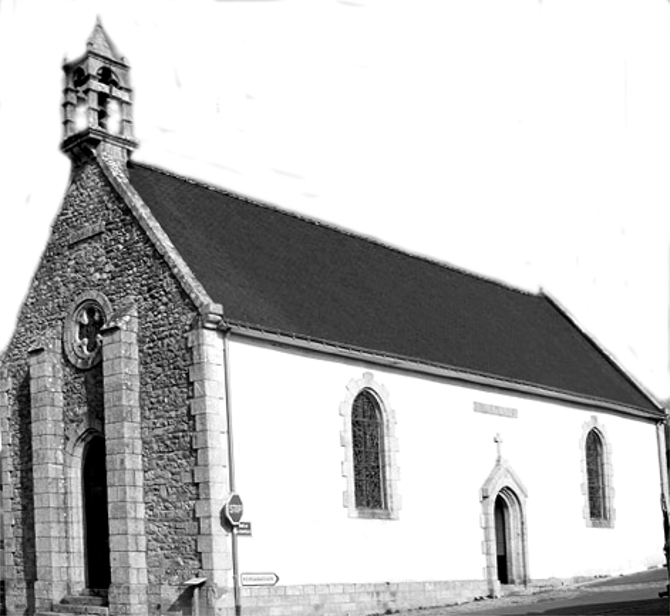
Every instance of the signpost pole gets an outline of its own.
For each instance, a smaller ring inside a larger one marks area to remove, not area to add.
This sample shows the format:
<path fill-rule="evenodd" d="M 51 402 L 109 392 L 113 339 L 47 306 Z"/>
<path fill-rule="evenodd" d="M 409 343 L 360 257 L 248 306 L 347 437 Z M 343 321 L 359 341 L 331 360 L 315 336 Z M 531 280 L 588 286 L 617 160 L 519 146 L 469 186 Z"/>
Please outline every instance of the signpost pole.
<path fill-rule="evenodd" d="M 237 559 L 238 553 L 238 547 L 237 543 L 238 535 L 238 528 L 240 524 L 244 509 L 241 497 L 236 492 L 232 492 L 229 497 L 224 506 L 223 513 L 223 524 L 231 529 L 232 553 L 232 557 L 233 571 L 235 579 L 235 587 L 237 590 L 236 596 L 238 599 L 236 602 L 236 616 L 240 615 L 241 609 L 241 603 L 239 600 L 239 590 L 240 586 L 239 575 L 239 568 Z"/>
<path fill-rule="evenodd" d="M 234 584 L 235 614 L 235 616 L 241 616 L 241 605 L 239 571 L 238 555 L 237 536 L 237 530 L 234 526 L 232 530 L 232 560 Z"/>

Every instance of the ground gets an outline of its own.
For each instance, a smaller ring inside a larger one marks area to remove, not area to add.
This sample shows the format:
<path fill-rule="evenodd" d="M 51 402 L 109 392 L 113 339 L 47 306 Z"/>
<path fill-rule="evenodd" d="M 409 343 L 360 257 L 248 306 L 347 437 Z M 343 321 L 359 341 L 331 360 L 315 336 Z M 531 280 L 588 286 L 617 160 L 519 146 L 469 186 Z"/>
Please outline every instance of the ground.
<path fill-rule="evenodd" d="M 479 616 L 566 615 L 617 615 L 630 614 L 651 616 L 666 615 L 670 613 L 668 600 L 659 598 L 658 593 L 665 589 L 668 579 L 667 570 L 662 567 L 634 574 L 564 586 L 538 592 L 530 592 L 468 603 L 456 606 L 416 610 L 400 612 L 398 616 L 450 616 L 456 614 L 471 614 Z"/>

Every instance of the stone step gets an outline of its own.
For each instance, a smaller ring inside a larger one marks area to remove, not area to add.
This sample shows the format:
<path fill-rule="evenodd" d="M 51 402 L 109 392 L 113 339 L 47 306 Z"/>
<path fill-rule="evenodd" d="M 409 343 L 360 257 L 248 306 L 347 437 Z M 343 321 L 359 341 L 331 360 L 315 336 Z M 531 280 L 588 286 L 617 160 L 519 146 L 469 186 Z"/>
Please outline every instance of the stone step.
<path fill-rule="evenodd" d="M 53 606 L 53 612 L 60 614 L 90 615 L 97 616 L 109 616 L 109 608 L 98 605 L 84 604 L 85 605 L 66 603 L 61 603 Z"/>
<path fill-rule="evenodd" d="M 62 599 L 61 604 L 66 604 L 70 605 L 74 604 L 78 605 L 105 606 L 107 605 L 107 597 L 103 596 L 89 595 L 68 595 Z"/>

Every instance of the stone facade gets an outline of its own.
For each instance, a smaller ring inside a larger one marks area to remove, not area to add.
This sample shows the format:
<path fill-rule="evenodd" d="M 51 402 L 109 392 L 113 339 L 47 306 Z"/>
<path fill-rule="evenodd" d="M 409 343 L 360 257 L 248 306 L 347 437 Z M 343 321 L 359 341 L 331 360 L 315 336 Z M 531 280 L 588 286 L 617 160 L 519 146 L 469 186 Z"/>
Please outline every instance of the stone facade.
<path fill-rule="evenodd" d="M 388 614 L 398 610 L 426 607 L 459 604 L 474 598 L 486 596 L 486 584 L 481 581 L 436 581 L 434 582 L 359 583 L 351 584 L 322 584 L 291 586 L 280 586 L 265 588 L 242 588 L 242 597 L 245 616 L 283 616 L 287 614 L 332 616 L 339 615 L 365 615 Z"/>
<path fill-rule="evenodd" d="M 81 447 L 88 434 L 99 433 L 105 436 L 109 502 L 112 581 L 110 600 L 125 613 L 160 613 L 174 608 L 175 601 L 190 604 L 180 583 L 212 566 L 203 564 L 198 539 L 201 523 L 195 512 L 200 489 L 194 471 L 198 466 L 198 451 L 191 442 L 198 426 L 189 371 L 194 358 L 187 339 L 199 312 L 125 203 L 118 196 L 94 157 L 74 169 L 72 180 L 42 260 L 18 320 L 18 327 L 2 361 L 7 367 L 0 404 L 3 426 L 3 475 L 6 545 L 4 575 L 7 582 L 7 611 L 14 613 L 50 608 L 65 593 L 76 593 L 85 586 L 82 549 L 66 549 L 81 544 L 81 494 L 74 494 L 80 477 Z M 102 363 L 84 370 L 74 365 L 60 347 L 74 302 L 86 292 L 104 295 L 111 308 L 102 346 Z M 81 233 L 95 226 L 96 234 Z"/>

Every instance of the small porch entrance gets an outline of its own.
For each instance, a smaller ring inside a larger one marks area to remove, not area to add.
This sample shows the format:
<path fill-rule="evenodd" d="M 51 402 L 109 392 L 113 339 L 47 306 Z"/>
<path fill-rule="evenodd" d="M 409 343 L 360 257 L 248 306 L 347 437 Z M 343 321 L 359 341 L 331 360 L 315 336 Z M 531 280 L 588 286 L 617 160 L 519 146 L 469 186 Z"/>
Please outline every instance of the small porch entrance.
<path fill-rule="evenodd" d="M 496 497 L 494 508 L 495 537 L 497 580 L 502 584 L 523 584 L 527 582 L 525 567 L 525 525 L 519 499 L 511 488 L 507 487 L 501 490 Z"/>
<path fill-rule="evenodd" d="M 494 468 L 481 489 L 482 518 L 484 527 L 484 541 L 483 545 L 486 562 L 487 580 L 491 596 L 499 596 L 501 592 L 501 585 L 526 585 L 529 580 L 527 550 L 527 536 L 525 503 L 527 496 L 527 491 L 507 461 L 498 459 Z"/>

